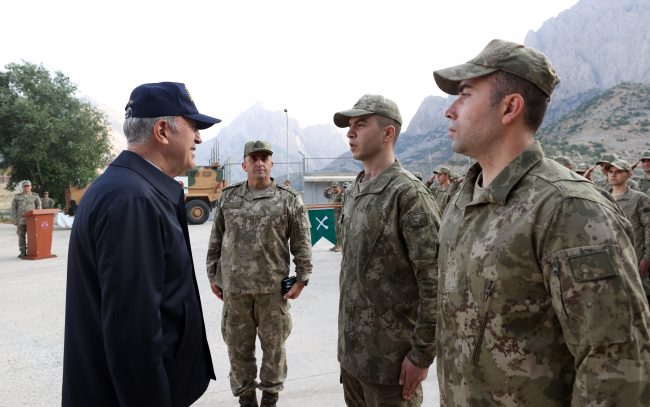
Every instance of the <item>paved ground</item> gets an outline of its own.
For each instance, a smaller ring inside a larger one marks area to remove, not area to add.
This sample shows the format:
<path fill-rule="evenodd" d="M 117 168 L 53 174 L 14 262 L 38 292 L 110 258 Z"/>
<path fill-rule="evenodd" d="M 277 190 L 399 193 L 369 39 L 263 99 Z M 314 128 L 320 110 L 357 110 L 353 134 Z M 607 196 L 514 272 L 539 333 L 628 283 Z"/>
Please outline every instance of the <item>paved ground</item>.
<path fill-rule="evenodd" d="M 59 258 L 37 261 L 18 260 L 17 239 L 14 226 L 0 224 L 0 406 L 53 406 L 60 405 L 62 367 L 67 253 L 70 230 L 54 230 L 53 251 Z M 292 301 L 293 331 L 287 342 L 289 374 L 279 405 L 289 407 L 345 406 L 336 357 L 339 267 L 341 258 L 340 253 L 329 252 L 330 243 L 321 240 L 313 249 L 314 269 L 310 283 L 299 299 Z M 227 377 L 229 369 L 226 348 L 221 337 L 220 324 L 222 303 L 210 291 L 204 264 L 211 222 L 198 226 L 189 226 L 206 322 L 207 332 L 217 378 L 194 406 L 238 406 L 237 400 L 231 394 Z M 434 367 L 424 385 L 425 406 L 439 406 L 438 386 Z"/>

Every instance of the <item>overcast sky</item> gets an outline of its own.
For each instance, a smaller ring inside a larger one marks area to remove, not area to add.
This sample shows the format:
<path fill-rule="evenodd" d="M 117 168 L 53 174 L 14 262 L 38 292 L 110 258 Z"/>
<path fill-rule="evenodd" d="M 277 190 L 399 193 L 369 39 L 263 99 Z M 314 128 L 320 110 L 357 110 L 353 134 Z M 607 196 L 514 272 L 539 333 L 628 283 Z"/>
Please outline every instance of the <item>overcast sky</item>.
<path fill-rule="evenodd" d="M 87 1 L 36 1 L 22 0 L 5 3 L 0 20 L 0 66 L 24 60 L 62 71 L 79 84 L 81 91 L 122 112 L 133 88 L 147 82 L 173 81 L 186 83 L 200 112 L 220 118 L 223 122 L 203 132 L 204 139 L 210 138 L 242 112 L 260 100 L 270 110 L 288 109 L 290 117 L 297 119 L 304 126 L 332 122 L 333 112 L 350 108 L 365 92 L 382 94 L 398 103 L 405 122 L 410 120 L 426 95 L 443 95 L 432 78 L 432 70 L 465 62 L 475 56 L 491 39 L 498 38 L 522 43 L 529 29 L 536 30 L 548 19 L 573 6 L 578 0 L 555 0 L 535 1 L 511 0 L 341 1 L 337 0 L 253 1 Z"/>

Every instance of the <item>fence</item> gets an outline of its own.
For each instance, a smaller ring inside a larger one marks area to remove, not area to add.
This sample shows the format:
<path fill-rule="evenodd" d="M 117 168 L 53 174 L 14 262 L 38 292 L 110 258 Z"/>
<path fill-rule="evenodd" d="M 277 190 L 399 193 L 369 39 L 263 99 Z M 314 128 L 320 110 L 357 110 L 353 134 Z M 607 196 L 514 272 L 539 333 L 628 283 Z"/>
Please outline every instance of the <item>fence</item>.
<path fill-rule="evenodd" d="M 230 184 L 247 180 L 247 173 L 243 170 L 241 161 L 236 163 L 228 163 L 224 164 L 224 175 Z M 289 178 L 291 181 L 292 188 L 298 191 L 303 190 L 303 162 L 289 162 Z M 283 183 L 287 176 L 287 162 L 281 163 L 274 162 L 271 172 L 271 176 L 279 183 Z"/>

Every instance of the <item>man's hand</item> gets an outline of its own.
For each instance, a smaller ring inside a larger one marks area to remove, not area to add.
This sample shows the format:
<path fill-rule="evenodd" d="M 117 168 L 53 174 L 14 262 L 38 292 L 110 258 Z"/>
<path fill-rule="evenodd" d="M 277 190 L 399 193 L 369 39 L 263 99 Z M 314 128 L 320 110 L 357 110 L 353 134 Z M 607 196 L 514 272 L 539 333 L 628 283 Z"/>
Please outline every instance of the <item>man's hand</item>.
<path fill-rule="evenodd" d="M 650 270 L 650 262 L 647 262 L 643 260 L 640 261 L 639 266 L 640 275 L 641 279 L 645 279 L 648 275 L 648 271 Z"/>
<path fill-rule="evenodd" d="M 462 184 L 463 180 L 464 182 L 464 177 L 459 178 L 457 181 L 459 184 Z"/>
<path fill-rule="evenodd" d="M 328 191 L 332 189 L 332 186 L 331 186 L 327 188 L 326 191 Z"/>
<path fill-rule="evenodd" d="M 591 175 L 594 170 L 599 164 L 596 164 L 590 168 L 584 173 L 584 177 L 589 180 L 593 181 L 591 177 Z"/>
<path fill-rule="evenodd" d="M 428 374 L 428 368 L 424 369 L 418 367 L 412 364 L 408 357 L 405 357 L 402 364 L 401 373 L 399 379 L 399 384 L 403 386 L 403 391 L 402 395 L 405 400 L 409 400 L 413 395 L 420 383 L 426 379 Z"/>
<path fill-rule="evenodd" d="M 433 174 L 429 179 L 428 183 L 429 181 L 429 183 L 433 183 L 434 179 L 435 181 L 436 174 Z"/>
<path fill-rule="evenodd" d="M 305 286 L 305 284 L 301 283 L 295 283 L 287 294 L 284 295 L 284 299 L 297 299 L 301 293 Z"/>
<path fill-rule="evenodd" d="M 632 170 L 633 170 L 640 164 L 640 160 L 635 163 L 631 165 Z"/>
<path fill-rule="evenodd" d="M 13 223 L 14 226 L 18 226 L 18 223 L 16 222 Z"/>
<path fill-rule="evenodd" d="M 219 299 L 223 301 L 223 292 L 221 288 L 216 285 L 216 283 L 212 282 L 210 283 L 212 291 Z"/>

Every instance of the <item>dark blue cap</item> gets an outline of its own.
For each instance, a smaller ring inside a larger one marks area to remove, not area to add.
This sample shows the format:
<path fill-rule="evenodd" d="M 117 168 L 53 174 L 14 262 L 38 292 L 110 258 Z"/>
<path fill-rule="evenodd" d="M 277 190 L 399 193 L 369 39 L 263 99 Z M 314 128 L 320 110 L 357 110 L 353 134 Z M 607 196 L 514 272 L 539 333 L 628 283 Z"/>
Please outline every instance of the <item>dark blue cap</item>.
<path fill-rule="evenodd" d="M 222 120 L 205 115 L 200 114 L 185 84 L 173 82 L 160 82 L 140 85 L 133 90 L 125 109 L 126 111 L 125 118 L 133 117 L 142 118 L 152 118 L 166 116 L 181 116 L 192 119 L 196 121 L 196 126 L 199 130 L 206 129 Z"/>

